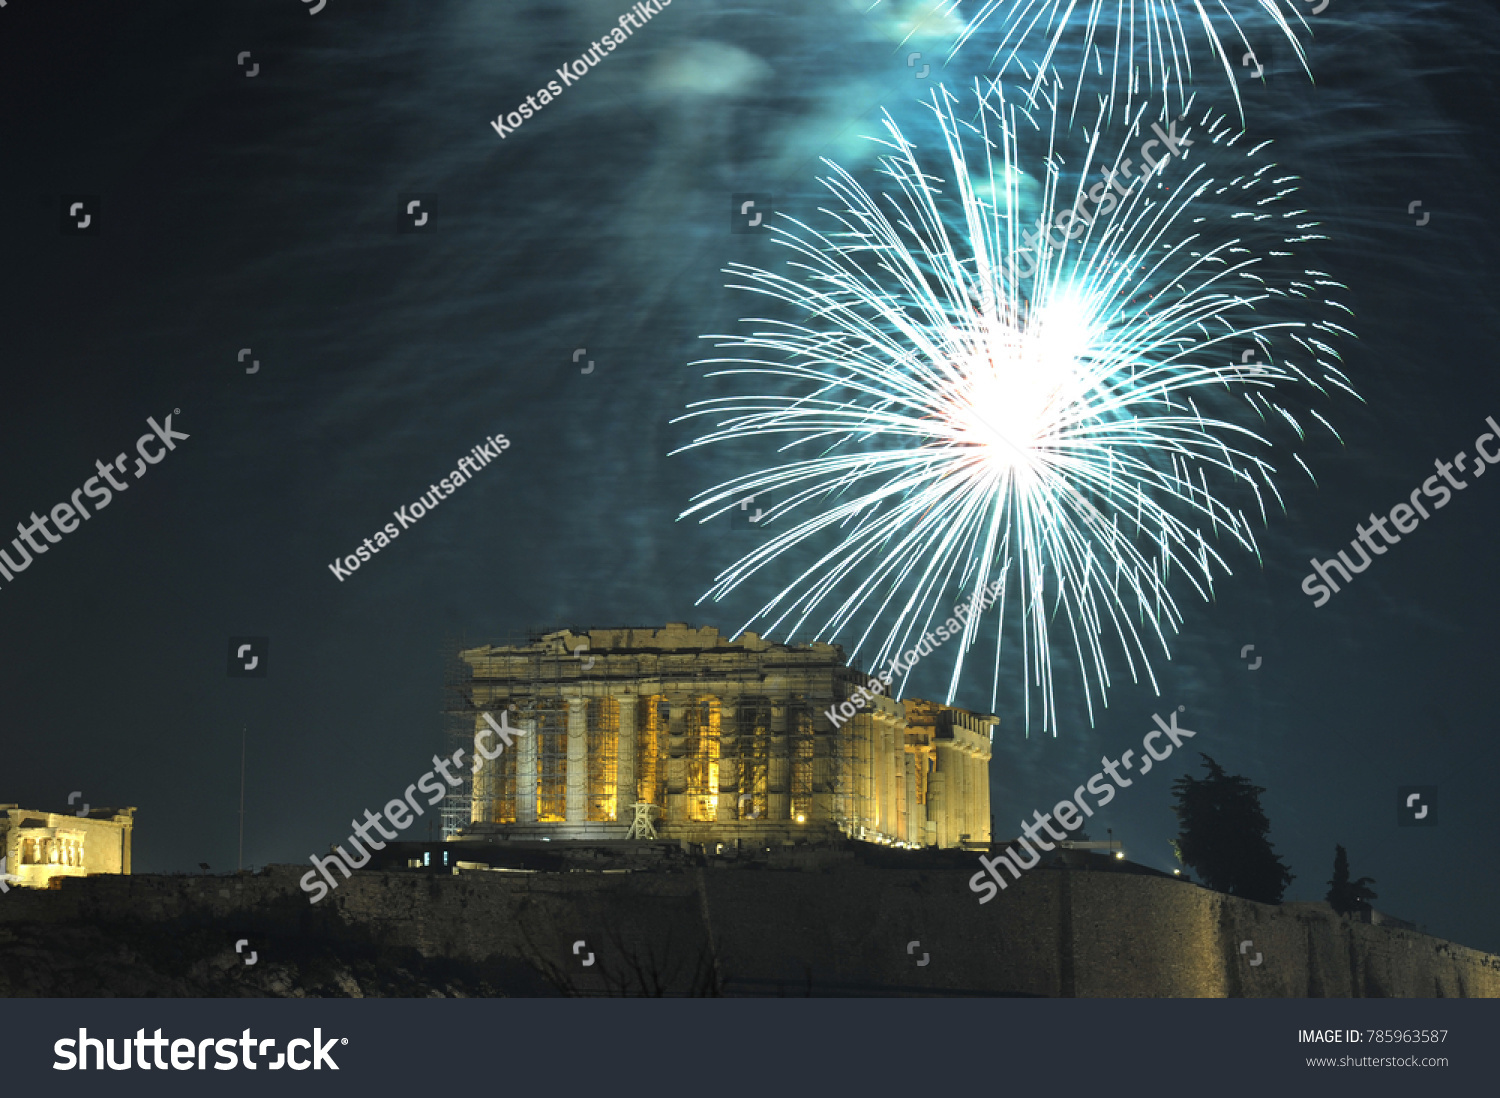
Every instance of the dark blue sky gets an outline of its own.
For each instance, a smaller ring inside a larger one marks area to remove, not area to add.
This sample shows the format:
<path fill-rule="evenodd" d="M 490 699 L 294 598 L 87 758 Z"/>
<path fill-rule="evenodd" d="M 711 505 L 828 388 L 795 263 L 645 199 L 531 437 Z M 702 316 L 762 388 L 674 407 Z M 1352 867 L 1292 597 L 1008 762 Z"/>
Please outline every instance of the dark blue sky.
<path fill-rule="evenodd" d="M 488 123 L 544 84 L 624 11 L 624 3 L 340 2 L 311 17 L 299 2 L 201 4 L 14 1 L 0 12 L 0 190 L 5 257 L 0 522 L 50 510 L 169 412 L 188 440 L 0 591 L 1 800 L 61 809 L 75 789 L 90 803 L 138 805 L 138 870 L 234 866 L 241 726 L 248 728 L 247 863 L 305 860 L 422 774 L 440 745 L 444 648 L 564 624 L 742 624 L 766 593 L 753 589 L 717 607 L 693 604 L 746 545 L 723 527 L 675 523 L 690 495 L 768 455 L 731 450 L 667 459 L 689 434 L 668 421 L 714 390 L 689 363 L 754 307 L 722 287 L 727 262 L 776 263 L 777 251 L 728 231 L 731 193 L 771 192 L 781 210 L 815 218 L 819 154 L 865 174 L 880 106 L 909 119 L 928 88 L 906 56 L 940 61 L 945 35 L 900 46 L 895 4 L 678 2 L 503 142 Z M 1183 588 L 1184 630 L 1156 667 L 1161 696 L 1122 678 L 1091 729 L 1072 694 L 1057 738 L 1021 732 L 1018 687 L 1003 694 L 992 774 L 998 832 L 1057 802 L 1179 704 L 1200 748 L 1262 786 L 1275 844 L 1297 875 L 1288 898 L 1321 899 L 1340 842 L 1356 874 L 1376 877 L 1379 907 L 1469 945 L 1500 951 L 1500 857 L 1489 842 L 1497 748 L 1493 713 L 1500 477 L 1478 481 L 1320 609 L 1299 588 L 1310 556 L 1333 556 L 1371 512 L 1387 511 L 1500 415 L 1495 368 L 1493 15 L 1475 5 L 1375 5 L 1316 21 L 1310 84 L 1271 39 L 1256 50 L 1271 79 L 1245 91 L 1252 134 L 1269 138 L 1333 240 L 1322 258 L 1356 310 L 1345 363 L 1362 397 L 1329 411 L 1344 438 L 1305 451 L 1318 485 L 1289 469 L 1255 557 L 1224 546 L 1234 571 L 1205 603 Z M 1114 829 L 1137 861 L 1170 869 L 1170 785 L 1190 756 L 1126 789 L 1089 830 Z M 327 569 L 496 432 L 511 449 L 342 583 Z M 227 679 L 225 645 L 232 634 L 270 637 L 268 678 Z M 1437 828 L 1397 827 L 1397 788 L 1437 786 Z M 98 196 L 99 235 L 60 232 L 61 195 Z M 434 212 L 431 233 L 397 233 L 401 196 L 423 196 Z M 988 709 L 989 673 L 978 669 L 956 702 Z M 934 663 L 910 693 L 939 697 L 947 679 Z M 1203 78 L 1203 95 L 1225 102 L 1222 75 Z"/>

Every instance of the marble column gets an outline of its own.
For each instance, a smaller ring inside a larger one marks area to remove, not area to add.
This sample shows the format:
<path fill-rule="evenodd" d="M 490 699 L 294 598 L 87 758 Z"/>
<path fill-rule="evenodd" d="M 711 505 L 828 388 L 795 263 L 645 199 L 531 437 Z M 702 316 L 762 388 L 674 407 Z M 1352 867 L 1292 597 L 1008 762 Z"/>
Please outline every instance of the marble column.
<path fill-rule="evenodd" d="M 936 842 L 939 847 L 947 847 L 951 843 L 948 788 L 951 780 L 954 776 L 954 752 L 940 744 L 935 751 L 936 771 L 928 776 L 927 797 L 930 818 L 936 823 Z"/>
<path fill-rule="evenodd" d="M 494 817 L 495 780 L 499 770 L 499 759 L 486 760 L 478 773 L 473 775 L 471 803 L 471 823 L 491 823 Z M 476 738 L 478 732 L 489 727 L 481 714 L 476 723 Z M 487 744 L 491 744 L 492 736 L 483 741 Z"/>
<path fill-rule="evenodd" d="M 969 833 L 973 842 L 983 841 L 983 821 L 981 812 L 982 792 L 984 781 L 984 763 L 980 754 L 977 750 L 970 760 L 971 774 L 971 789 L 969 815 L 970 819 Z"/>
<path fill-rule="evenodd" d="M 851 822 L 857 835 L 861 827 L 867 831 L 877 827 L 877 803 L 873 770 L 880 724 L 877 714 L 871 713 L 860 729 L 860 733 L 855 743 L 857 803 L 854 807 L 854 818 Z"/>
<path fill-rule="evenodd" d="M 897 723 L 892 714 L 880 713 L 877 717 L 876 769 L 877 779 L 876 794 L 879 804 L 876 826 L 880 832 L 889 837 L 897 836 L 899 831 L 896 797 L 896 769 L 899 762 L 900 746 Z"/>
<path fill-rule="evenodd" d="M 767 780 L 768 795 L 766 817 L 770 820 L 784 821 L 790 818 L 790 743 L 788 737 L 788 707 L 785 702 L 773 700 L 771 704 L 771 739 Z"/>
<path fill-rule="evenodd" d="M 983 824 L 980 810 L 982 797 L 981 791 L 984 783 L 984 763 L 977 748 L 970 760 L 970 779 L 967 803 L 968 807 L 969 825 L 966 829 L 970 835 L 971 841 L 977 842 L 982 841 Z"/>
<path fill-rule="evenodd" d="M 587 726 L 588 720 L 588 698 L 570 697 L 567 701 L 568 710 L 566 743 L 567 757 L 565 777 L 566 799 L 566 822 L 571 823 L 582 823 L 587 821 L 588 779 Z"/>
<path fill-rule="evenodd" d="M 668 700 L 670 713 L 666 738 L 666 792 L 665 821 L 670 824 L 687 823 L 690 816 L 687 805 L 686 724 L 689 716 L 688 711 L 693 702 L 688 695 L 681 693 L 669 693 Z"/>
<path fill-rule="evenodd" d="M 615 821 L 626 822 L 633 820 L 632 805 L 638 800 L 636 770 L 637 726 L 637 709 L 638 701 L 636 695 L 615 695 L 614 699 L 618 704 L 617 772 Z"/>
<path fill-rule="evenodd" d="M 737 795 L 740 783 L 740 766 L 736 755 L 740 735 L 739 720 L 739 710 L 740 698 L 737 694 L 720 696 L 720 736 L 717 787 L 714 791 L 717 795 L 715 820 L 725 822 L 732 822 L 738 819 Z"/>
<path fill-rule="evenodd" d="M 837 745 L 834 741 L 837 734 L 822 711 L 817 711 L 814 716 L 813 731 L 813 753 L 811 761 L 811 779 L 812 787 L 811 806 L 807 815 L 807 823 L 832 819 L 835 795 L 829 791 L 837 788 L 834 781 Z"/>
<path fill-rule="evenodd" d="M 956 766 L 957 789 L 958 793 L 953 811 L 952 837 L 954 842 L 965 841 L 973 835 L 970 826 L 970 816 L 972 808 L 972 751 L 965 745 L 951 752 Z"/>
<path fill-rule="evenodd" d="M 925 819 L 925 807 L 917 803 L 917 765 L 920 760 L 916 753 L 906 752 L 903 747 L 903 752 L 901 757 L 903 793 L 900 801 L 904 804 L 906 841 L 920 845 L 926 845 Z"/>
<path fill-rule="evenodd" d="M 518 823 L 535 823 L 537 819 L 537 778 L 539 748 L 538 723 L 535 719 L 518 721 L 518 726 L 526 729 L 528 734 L 518 739 L 516 817 Z"/>
<path fill-rule="evenodd" d="M 985 753 L 980 760 L 980 790 L 979 797 L 980 841 L 987 842 L 995 841 L 992 832 L 992 812 L 990 798 L 990 753 Z"/>

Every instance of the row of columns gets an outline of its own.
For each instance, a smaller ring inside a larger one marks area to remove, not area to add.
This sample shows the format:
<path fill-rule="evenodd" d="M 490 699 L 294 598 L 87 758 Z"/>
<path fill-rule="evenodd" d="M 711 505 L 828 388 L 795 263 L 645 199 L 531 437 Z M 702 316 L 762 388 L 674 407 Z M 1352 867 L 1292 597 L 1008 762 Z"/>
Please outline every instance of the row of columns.
<path fill-rule="evenodd" d="M 880 833 L 900 841 L 924 842 L 916 800 L 916 758 L 905 750 L 906 720 L 896 714 L 878 710 L 871 715 L 872 733 L 870 738 L 871 760 L 867 803 L 872 805 L 871 826 Z"/>
<path fill-rule="evenodd" d="M 935 738 L 911 751 L 907 749 L 908 724 L 900 713 L 877 710 L 868 716 L 871 728 L 867 753 L 860 758 L 869 765 L 862 771 L 861 790 L 870 806 L 866 825 L 893 840 L 943 846 L 957 845 L 965 837 L 974 842 L 989 841 L 989 790 L 987 733 L 961 726 L 953 731 L 953 739 Z M 920 793 L 925 785 L 925 805 Z"/>
<path fill-rule="evenodd" d="M 988 753 L 975 745 L 955 739 L 935 741 L 936 770 L 929 778 L 929 813 L 935 826 L 937 844 L 944 847 L 957 845 L 961 841 L 983 842 L 989 840 L 989 808 Z"/>
<path fill-rule="evenodd" d="M 26 837 L 21 840 L 20 865 L 47 865 L 80 866 L 84 865 L 83 838 L 76 836 L 53 836 L 49 837 Z"/>
<path fill-rule="evenodd" d="M 989 750 L 979 731 L 954 728 L 954 739 L 935 739 L 931 753 L 907 751 L 908 725 L 903 715 L 878 709 L 845 726 L 850 735 L 869 727 L 869 735 L 855 737 L 852 774 L 841 775 L 849 783 L 830 796 L 826 792 L 836 782 L 826 741 L 808 762 L 810 787 L 826 791 L 809 799 L 808 812 L 813 819 L 828 819 L 841 797 L 851 800 L 841 810 L 854 821 L 900 841 L 953 847 L 964 837 L 977 842 L 989 839 Z M 665 767 L 663 820 L 680 824 L 692 818 L 688 789 L 688 759 L 682 753 L 689 710 L 700 703 L 691 694 L 668 693 L 669 715 L 657 764 Z M 793 819 L 793 774 L 788 703 L 769 698 L 770 719 L 764 820 L 785 821 Z M 565 819 L 570 824 L 588 822 L 589 797 L 588 698 L 567 697 Z M 617 705 L 615 822 L 628 821 L 642 767 L 637 755 L 639 694 L 612 695 Z M 517 738 L 513 748 L 517 753 L 516 822 L 536 823 L 539 745 L 535 721 L 520 721 L 530 734 Z M 718 795 L 714 820 L 727 823 L 750 817 L 752 802 L 740 803 L 740 759 L 720 753 L 717 782 L 700 795 Z M 474 792 L 474 821 L 488 821 L 492 816 L 497 766 Z M 721 751 L 739 737 L 734 720 L 740 697 L 719 698 L 722 726 Z M 918 793 L 925 779 L 926 805 L 918 804 Z M 933 758 L 931 774 L 918 774 Z"/>
<path fill-rule="evenodd" d="M 682 752 L 689 710 L 699 703 L 689 694 L 668 694 L 669 716 L 657 765 L 666 767 L 664 817 L 674 823 L 689 820 L 687 758 Z M 588 697 L 567 697 L 565 816 L 567 823 L 587 822 L 589 798 Z M 770 742 L 767 762 L 767 804 L 764 819 L 785 820 L 792 819 L 792 763 L 788 733 L 788 703 L 770 700 Z M 629 819 L 629 806 L 637 800 L 637 782 L 641 769 L 637 758 L 638 704 L 642 694 L 611 695 L 619 707 L 616 752 L 616 823 Z M 717 782 L 705 794 L 718 796 L 715 818 L 722 821 L 740 820 L 740 759 L 722 754 L 722 749 L 739 736 L 732 721 L 740 699 L 734 696 L 719 699 L 721 718 L 731 731 L 721 735 Z M 515 739 L 517 785 L 516 822 L 537 823 L 537 788 L 540 751 L 536 720 L 520 720 L 515 724 L 529 733 Z M 498 766 L 483 776 L 474 792 L 473 818 L 477 823 L 490 819 Z M 751 813 L 747 802 L 745 816 Z"/>

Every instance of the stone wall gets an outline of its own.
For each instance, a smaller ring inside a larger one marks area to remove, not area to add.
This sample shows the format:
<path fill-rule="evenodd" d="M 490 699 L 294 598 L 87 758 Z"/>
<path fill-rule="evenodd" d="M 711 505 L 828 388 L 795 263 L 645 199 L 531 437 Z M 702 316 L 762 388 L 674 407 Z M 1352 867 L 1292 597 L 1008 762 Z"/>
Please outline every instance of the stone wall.
<path fill-rule="evenodd" d="M 229 927 L 258 936 L 268 957 L 278 936 L 416 949 L 425 957 L 542 972 L 554 988 L 584 992 L 660 990 L 738 994 L 1002 994 L 1043 996 L 1342 997 L 1500 997 L 1500 959 L 1412 931 L 1342 920 L 1320 903 L 1272 907 L 1228 897 L 1177 880 L 1119 872 L 1037 869 L 982 907 L 967 887 L 972 858 L 950 857 L 945 865 L 903 869 L 897 855 L 865 862 L 845 852 L 789 854 L 779 867 L 753 869 L 714 863 L 672 871 L 542 873 L 464 872 L 452 877 L 400 871 L 361 873 L 313 908 L 296 884 L 303 867 L 277 867 L 245 877 L 102 877 L 67 881 L 59 891 L 8 894 L 0 904 L 0 922 L 109 924 L 129 920 Z"/>

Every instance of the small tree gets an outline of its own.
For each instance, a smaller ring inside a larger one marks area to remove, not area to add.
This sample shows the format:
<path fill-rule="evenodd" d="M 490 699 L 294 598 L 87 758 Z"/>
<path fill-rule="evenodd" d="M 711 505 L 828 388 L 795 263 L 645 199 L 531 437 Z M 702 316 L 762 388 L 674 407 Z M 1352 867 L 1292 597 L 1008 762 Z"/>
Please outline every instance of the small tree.
<path fill-rule="evenodd" d="M 1279 904 L 1287 886 L 1295 878 L 1276 854 L 1268 837 L 1269 824 L 1258 799 L 1265 789 L 1252 785 L 1244 776 L 1228 775 L 1211 757 L 1202 754 L 1207 776 L 1201 780 L 1186 774 L 1171 786 L 1178 802 L 1172 807 L 1179 820 L 1179 834 L 1174 844 L 1181 862 L 1197 871 L 1202 882 L 1211 889 L 1263 903 Z"/>
<path fill-rule="evenodd" d="M 1333 877 L 1326 900 L 1339 914 L 1344 915 L 1369 909 L 1369 902 L 1379 897 L 1369 886 L 1375 883 L 1373 878 L 1363 877 L 1351 882 L 1347 854 L 1342 846 L 1336 844 Z"/>

